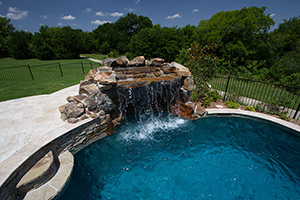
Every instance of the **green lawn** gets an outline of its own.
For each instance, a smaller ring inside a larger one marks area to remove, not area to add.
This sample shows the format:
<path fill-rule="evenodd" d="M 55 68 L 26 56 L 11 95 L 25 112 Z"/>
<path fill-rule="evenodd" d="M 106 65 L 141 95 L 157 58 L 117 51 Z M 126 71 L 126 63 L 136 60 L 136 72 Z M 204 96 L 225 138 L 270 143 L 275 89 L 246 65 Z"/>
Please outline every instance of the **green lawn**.
<path fill-rule="evenodd" d="M 278 105 L 295 109 L 297 108 L 300 102 L 299 96 L 293 93 L 288 91 L 282 87 L 277 87 L 279 86 L 264 83 L 251 81 L 249 80 L 237 79 L 231 78 L 228 87 L 227 93 L 226 97 L 233 96 L 242 96 L 258 100 L 269 103 L 277 103 Z M 225 91 L 228 79 L 227 78 L 215 77 L 210 82 L 213 88 L 218 90 Z M 250 104 L 253 102 L 249 101 L 250 102 L 246 102 Z"/>
<path fill-rule="evenodd" d="M 91 68 L 96 68 L 100 65 L 98 63 L 94 63 L 88 60 L 84 59 L 57 60 L 53 61 L 43 61 L 35 59 L 23 60 L 19 60 L 8 58 L 0 59 L 0 101 L 3 101 L 23 97 L 41 94 L 48 94 L 72 85 L 79 84 L 80 80 L 83 80 L 85 76 Z M 30 67 L 26 66 L 29 65 Z"/>

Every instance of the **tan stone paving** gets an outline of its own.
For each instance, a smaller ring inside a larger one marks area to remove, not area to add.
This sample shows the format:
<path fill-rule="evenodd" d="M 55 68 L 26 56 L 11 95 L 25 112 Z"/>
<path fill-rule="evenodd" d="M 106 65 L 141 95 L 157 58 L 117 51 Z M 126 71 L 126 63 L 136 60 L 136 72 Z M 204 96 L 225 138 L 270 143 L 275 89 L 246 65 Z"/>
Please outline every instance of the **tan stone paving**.
<path fill-rule="evenodd" d="M 41 95 L 0 102 L 0 186 L 10 174 L 15 169 L 34 152 L 57 137 L 89 120 L 74 124 L 69 124 L 60 120 L 60 113 L 58 109 L 59 106 L 67 103 L 66 97 L 74 95 L 78 93 L 79 84 L 48 95 Z"/>

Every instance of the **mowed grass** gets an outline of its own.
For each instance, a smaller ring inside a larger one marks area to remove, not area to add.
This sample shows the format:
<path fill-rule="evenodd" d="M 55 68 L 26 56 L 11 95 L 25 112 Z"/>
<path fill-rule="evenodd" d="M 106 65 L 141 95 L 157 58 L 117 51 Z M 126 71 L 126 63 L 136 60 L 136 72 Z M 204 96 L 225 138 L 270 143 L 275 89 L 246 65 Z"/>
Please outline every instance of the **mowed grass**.
<path fill-rule="evenodd" d="M 231 78 L 228 85 L 227 96 L 227 100 L 231 96 L 241 96 L 262 101 L 268 103 L 275 103 L 281 106 L 294 109 L 298 109 L 297 108 L 300 102 L 299 91 L 295 93 L 291 92 L 287 90 L 283 87 L 278 87 L 280 86 L 260 82 L 241 79 L 237 79 Z M 212 88 L 223 91 L 227 90 L 226 89 L 228 78 L 218 77 L 214 77 L 211 81 Z M 246 104 L 250 105 L 254 102 L 250 100 Z"/>
<path fill-rule="evenodd" d="M 49 94 L 61 89 L 77 84 L 79 84 L 80 80 L 83 80 L 85 76 L 91 68 L 96 68 L 100 65 L 98 63 L 94 63 L 88 60 L 84 59 L 57 60 L 53 61 L 43 61 L 35 59 L 23 60 L 19 60 L 8 58 L 0 59 L 0 101 L 3 101 L 18 98 L 36 95 L 45 94 Z M 27 65 L 30 65 L 29 69 Z M 31 76 L 30 70 L 32 72 Z M 34 81 L 32 78 L 33 75 Z"/>

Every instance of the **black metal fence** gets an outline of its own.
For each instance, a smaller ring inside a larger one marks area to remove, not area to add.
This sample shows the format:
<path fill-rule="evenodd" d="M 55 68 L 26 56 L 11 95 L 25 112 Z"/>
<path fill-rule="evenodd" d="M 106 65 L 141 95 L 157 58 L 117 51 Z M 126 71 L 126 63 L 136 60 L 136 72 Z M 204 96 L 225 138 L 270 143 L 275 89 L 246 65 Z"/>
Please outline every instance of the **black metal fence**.
<path fill-rule="evenodd" d="M 27 65 L 10 67 L 0 68 L 0 84 L 14 83 L 18 83 L 24 81 L 43 80 L 43 79 L 59 77 L 65 77 L 88 73 L 90 69 L 96 68 L 100 65 L 98 63 L 86 62 L 68 63 L 62 64 L 58 62 L 58 63 L 45 64 L 41 65 Z"/>
<path fill-rule="evenodd" d="M 217 90 L 222 96 L 224 100 L 232 101 L 243 105 L 250 106 L 254 107 L 256 111 L 259 111 L 278 115 L 283 114 L 288 117 L 294 119 L 299 120 L 300 116 L 300 88 L 295 88 L 287 87 L 280 85 L 268 83 L 246 79 L 233 77 L 216 76 L 212 79 L 210 83 L 213 89 Z"/>

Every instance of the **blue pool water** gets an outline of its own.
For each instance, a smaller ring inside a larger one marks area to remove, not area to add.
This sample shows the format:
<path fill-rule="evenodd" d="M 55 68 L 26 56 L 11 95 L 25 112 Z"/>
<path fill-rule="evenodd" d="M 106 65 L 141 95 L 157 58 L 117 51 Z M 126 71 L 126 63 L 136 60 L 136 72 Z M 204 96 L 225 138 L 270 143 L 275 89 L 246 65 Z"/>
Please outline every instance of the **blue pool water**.
<path fill-rule="evenodd" d="M 114 135 L 92 144 L 75 155 L 75 165 L 69 185 L 60 199 L 156 199 L 215 199 L 222 200 L 287 199 L 296 200 L 300 199 L 300 138 L 280 127 L 266 122 L 252 119 L 236 117 L 215 117 L 203 118 L 196 121 L 191 121 L 168 115 L 152 118 L 146 118 L 137 121 L 133 119 L 128 121 L 119 127 Z"/>

